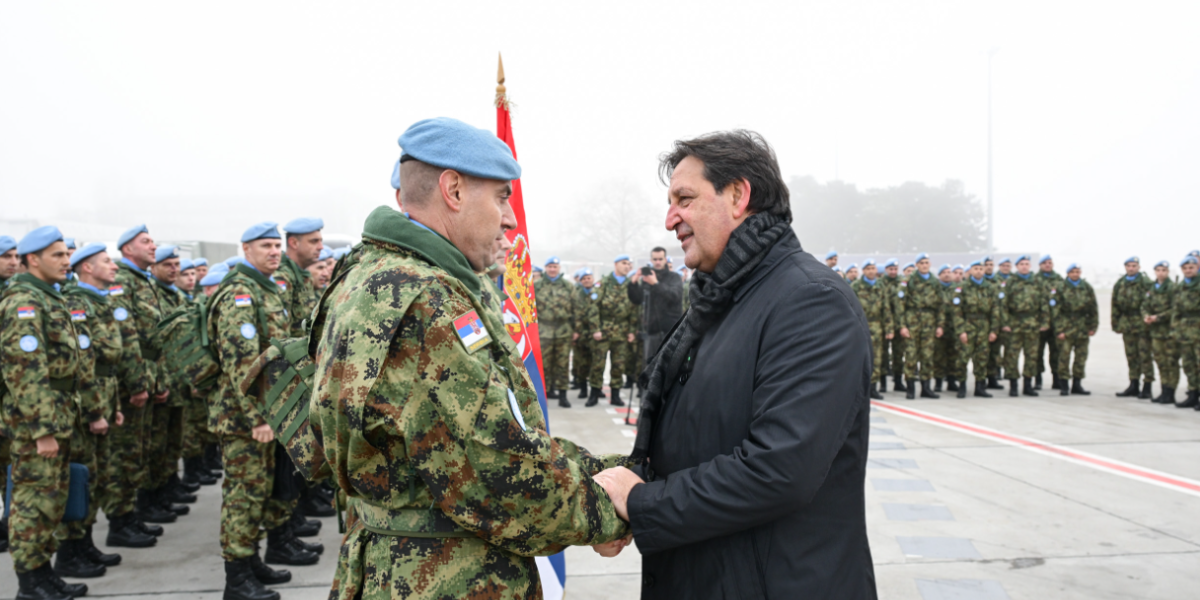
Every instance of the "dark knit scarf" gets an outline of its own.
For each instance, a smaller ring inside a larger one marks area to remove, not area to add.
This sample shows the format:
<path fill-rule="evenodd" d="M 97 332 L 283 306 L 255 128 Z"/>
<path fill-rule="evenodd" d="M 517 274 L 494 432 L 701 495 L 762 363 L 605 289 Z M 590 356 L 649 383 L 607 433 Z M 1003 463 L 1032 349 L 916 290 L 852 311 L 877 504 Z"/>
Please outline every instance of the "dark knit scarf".
<path fill-rule="evenodd" d="M 690 283 L 689 294 L 690 308 L 671 332 L 640 378 L 644 390 L 638 420 L 638 432 L 630 459 L 635 463 L 644 463 L 648 456 L 655 419 L 658 415 L 663 399 L 691 351 L 708 330 L 731 306 L 735 292 L 745 283 L 748 275 L 759 265 L 770 249 L 790 228 L 790 222 L 769 214 L 759 213 L 750 216 L 732 232 L 729 241 L 712 274 L 695 271 Z"/>

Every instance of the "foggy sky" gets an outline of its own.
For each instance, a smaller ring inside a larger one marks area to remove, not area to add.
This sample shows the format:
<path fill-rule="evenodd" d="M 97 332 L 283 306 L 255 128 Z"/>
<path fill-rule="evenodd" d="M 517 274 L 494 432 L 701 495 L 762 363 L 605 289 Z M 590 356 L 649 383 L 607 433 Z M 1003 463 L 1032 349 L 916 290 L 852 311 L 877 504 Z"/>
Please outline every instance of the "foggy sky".
<path fill-rule="evenodd" d="M 986 50 L 1000 48 L 993 61 L 996 240 L 999 249 L 1041 251 L 1097 269 L 1138 253 L 1144 262 L 1178 258 L 1199 245 L 1196 173 L 1200 157 L 1200 44 L 1195 3 L 987 2 L 609 2 L 585 8 L 577 3 L 211 2 L 192 4 L 111 1 L 102 3 L 3 3 L 0 18 L 0 219 L 47 218 L 103 211 L 107 220 L 135 224 L 148 205 L 163 211 L 221 213 L 222 218 L 197 219 L 195 238 L 227 236 L 256 221 L 321 213 L 339 233 L 355 233 L 372 207 L 394 202 L 388 181 L 401 131 L 420 118 L 449 115 L 493 130 L 496 55 L 503 51 L 535 260 L 575 236 L 595 189 L 614 179 L 632 181 L 665 215 L 665 191 L 656 178 L 657 157 L 674 139 L 737 126 L 759 131 L 775 146 L 785 177 L 837 178 L 867 188 L 917 180 L 936 185 L 949 178 L 963 180 L 969 193 L 986 198 Z"/>

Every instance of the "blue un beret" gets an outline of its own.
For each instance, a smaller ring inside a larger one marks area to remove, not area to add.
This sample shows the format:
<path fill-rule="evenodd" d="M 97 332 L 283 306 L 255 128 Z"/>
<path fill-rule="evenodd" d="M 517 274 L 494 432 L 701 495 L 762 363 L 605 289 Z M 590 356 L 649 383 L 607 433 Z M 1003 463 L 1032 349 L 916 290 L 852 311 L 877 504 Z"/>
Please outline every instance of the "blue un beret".
<path fill-rule="evenodd" d="M 323 261 L 328 259 L 333 258 L 334 255 L 332 250 L 328 248 L 323 248 L 320 252 L 318 257 L 318 261 Z"/>
<path fill-rule="evenodd" d="M 970 263 L 969 267 L 979 266 L 983 266 L 984 261 L 985 260 L 981 259 L 980 260 L 976 260 Z"/>
<path fill-rule="evenodd" d="M 835 251 L 831 251 L 826 254 L 824 259 L 827 260 L 834 257 L 838 256 L 838 253 Z"/>
<path fill-rule="evenodd" d="M 991 256 L 987 255 L 981 258 L 981 264 L 984 263 L 988 262 L 993 260 Z"/>
<path fill-rule="evenodd" d="M 1068 273 L 1073 270 L 1077 268 L 1079 268 L 1077 263 L 1072 263 L 1067 267 L 1065 272 Z"/>
<path fill-rule="evenodd" d="M 534 265 L 533 270 L 535 272 L 544 272 L 544 270 L 542 267 Z"/>
<path fill-rule="evenodd" d="M 241 238 L 242 243 L 251 242 L 260 239 L 280 239 L 277 223 L 271 222 L 262 222 L 253 225 L 244 232 Z"/>
<path fill-rule="evenodd" d="M 400 189 L 400 163 L 412 159 L 437 167 L 454 170 L 464 174 L 492 180 L 508 181 L 520 179 L 521 169 L 508 145 L 489 131 L 474 127 L 456 119 L 440 117 L 419 121 L 408 128 L 397 140 L 403 151 L 394 168 L 391 180 L 393 188 Z"/>
<path fill-rule="evenodd" d="M 865 268 L 866 266 L 870 266 L 875 265 L 875 263 L 874 259 L 867 259 L 863 261 L 862 267 Z"/>
<path fill-rule="evenodd" d="M 593 272 L 591 268 L 589 268 L 585 267 L 582 271 L 582 276 L 588 276 L 593 275 Z"/>
<path fill-rule="evenodd" d="M 194 267 L 208 266 L 208 262 L 206 258 L 202 257 L 197 258 L 193 259 L 192 263 Z"/>
<path fill-rule="evenodd" d="M 848 271 L 852 269 L 856 269 L 858 268 L 858 264 L 856 263 L 851 263 L 847 268 L 846 270 Z"/>
<path fill-rule="evenodd" d="M 333 250 L 333 257 L 339 259 L 347 255 L 352 250 L 352 246 L 344 246 Z"/>
<path fill-rule="evenodd" d="M 1015 263 L 1019 263 L 1023 261 L 1029 261 L 1030 259 L 1029 255 L 1021 255 L 1013 262 Z"/>
<path fill-rule="evenodd" d="M 227 269 L 231 270 L 238 264 L 246 262 L 245 259 L 239 256 L 234 256 L 228 259 L 219 264 L 224 264 Z M 216 268 L 215 266 L 212 268 Z"/>
<path fill-rule="evenodd" d="M 178 247 L 174 245 L 165 245 L 157 248 L 155 254 L 155 263 L 163 262 L 165 260 L 173 258 L 179 258 L 178 251 L 177 253 Z"/>
<path fill-rule="evenodd" d="M 911 262 L 904 265 L 901 270 L 907 269 L 911 267 L 915 268 L 915 263 Z"/>
<path fill-rule="evenodd" d="M 117 246 L 118 250 L 142 233 L 148 233 L 148 230 L 145 224 L 141 224 L 130 229 L 121 234 L 118 239 Z"/>
<path fill-rule="evenodd" d="M 1164 267 L 1169 269 L 1169 262 L 1165 260 L 1161 260 L 1153 266 L 1156 268 L 1160 267 Z"/>
<path fill-rule="evenodd" d="M 223 263 L 219 263 L 213 266 L 207 274 L 199 281 L 200 285 L 205 287 L 219 284 L 228 273 L 230 268 Z"/>
<path fill-rule="evenodd" d="M 1011 263 L 1012 261 L 1010 258 L 1006 257 L 1002 259 L 1001 259 L 998 265 L 1002 265 L 1007 263 Z"/>
<path fill-rule="evenodd" d="M 1131 263 L 1140 264 L 1140 259 L 1136 256 L 1131 256 L 1124 261 L 1124 265 L 1125 264 Z"/>
<path fill-rule="evenodd" d="M 62 241 L 63 237 L 58 228 L 53 226 L 44 226 L 33 230 L 24 236 L 17 245 L 19 255 L 24 255 L 35 252 L 41 251 L 57 241 Z"/>
<path fill-rule="evenodd" d="M 1196 256 L 1188 255 L 1181 261 L 1180 266 L 1182 266 L 1191 263 L 1196 263 L 1200 262 Z"/>
<path fill-rule="evenodd" d="M 75 238 L 64 238 L 64 242 L 66 246 L 69 250 L 72 249 L 76 249 L 76 243 Z"/>
<path fill-rule="evenodd" d="M 79 263 L 97 254 L 106 250 L 106 246 L 101 243 L 93 242 L 76 251 L 72 256 L 70 260 L 70 268 L 75 269 Z"/>
<path fill-rule="evenodd" d="M 630 256 L 627 254 L 623 254 L 614 258 L 614 263 L 618 262 L 631 260 Z"/>
<path fill-rule="evenodd" d="M 311 233 L 323 229 L 324 225 L 323 220 L 319 218 L 298 218 L 289 222 L 284 226 L 284 230 L 289 234 L 297 235 Z"/>
<path fill-rule="evenodd" d="M 955 264 L 953 268 L 955 270 L 963 270 L 964 268 L 962 264 Z"/>
<path fill-rule="evenodd" d="M 6 236 L 0 236 L 0 254 L 3 254 L 15 248 L 16 248 L 17 244 L 16 240 L 10 236 L 4 235 Z"/>
<path fill-rule="evenodd" d="M 1049 254 L 1042 256 L 1039 261 L 1039 265 L 1047 261 L 1052 260 L 1052 258 L 1050 254 Z"/>
<path fill-rule="evenodd" d="M 883 264 L 884 268 L 886 268 L 892 266 L 898 265 L 898 262 L 896 258 L 890 258 Z"/>
<path fill-rule="evenodd" d="M 943 272 L 951 269 L 950 265 L 948 264 L 944 264 L 939 267 L 937 274 L 941 275 L 940 274 Z"/>
<path fill-rule="evenodd" d="M 180 272 L 187 271 L 185 270 L 195 269 L 195 263 L 189 259 L 181 259 L 180 266 Z"/>
<path fill-rule="evenodd" d="M 551 264 L 560 264 L 560 259 L 556 256 L 550 256 L 545 263 L 545 267 Z"/>
<path fill-rule="evenodd" d="M 916 262 L 920 262 L 921 260 L 928 259 L 929 255 L 926 253 L 921 253 L 916 256 L 916 257 L 913 262 L 915 264 Z"/>

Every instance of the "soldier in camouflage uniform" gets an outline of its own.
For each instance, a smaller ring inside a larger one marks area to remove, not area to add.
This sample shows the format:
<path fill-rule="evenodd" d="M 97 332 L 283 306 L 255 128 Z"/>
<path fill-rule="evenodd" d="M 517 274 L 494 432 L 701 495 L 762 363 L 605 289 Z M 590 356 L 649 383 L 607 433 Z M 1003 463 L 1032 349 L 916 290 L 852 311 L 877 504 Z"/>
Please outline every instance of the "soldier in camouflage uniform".
<path fill-rule="evenodd" d="M 310 418 L 324 433 L 324 453 L 357 518 L 344 539 L 330 600 L 481 598 L 533 599 L 542 597 L 535 556 L 551 555 L 569 544 L 621 543 L 629 530 L 592 474 L 625 461 L 621 456 L 594 456 L 569 441 L 549 437 L 532 384 L 499 316 L 479 300 L 479 281 L 474 274 L 488 262 L 484 243 L 495 230 L 517 225 L 506 199 L 518 169 L 505 145 L 482 129 L 471 137 L 511 162 L 512 174 L 495 175 L 452 165 L 442 168 L 425 163 L 460 150 L 433 151 L 419 144 L 443 145 L 447 135 L 419 135 L 450 120 L 440 119 L 416 124 L 400 140 L 405 152 L 392 180 L 413 220 L 390 208 L 377 208 L 364 224 L 362 256 L 333 287 L 318 314 L 315 385 Z M 460 216 L 450 215 L 443 198 L 463 198 Z"/>
<path fill-rule="evenodd" d="M 6 288 L 9 280 L 16 275 L 19 264 L 19 259 L 16 248 L 17 244 L 16 240 L 9 236 L 0 236 L 0 294 Z M 11 442 L 4 434 L 0 426 L 0 490 L 5 490 L 7 483 L 7 469 L 11 461 Z M 8 533 L 7 518 L 0 515 L 0 553 L 8 551 Z M 0 406 L 3 405 L 5 391 L 0 385 Z"/>
<path fill-rule="evenodd" d="M 1200 411 L 1200 278 L 1198 274 L 1199 259 L 1193 255 L 1188 255 L 1181 263 L 1183 278 L 1175 287 L 1172 299 L 1171 314 L 1172 331 L 1181 353 L 1183 370 L 1188 380 L 1188 392 L 1184 402 L 1175 404 L 1177 408 L 1192 408 Z"/>
<path fill-rule="evenodd" d="M 951 330 L 953 326 L 952 312 L 952 300 L 956 290 L 961 292 L 952 269 L 947 263 L 938 268 L 937 275 L 943 300 L 942 309 L 944 313 L 940 320 L 944 324 L 942 333 L 935 341 L 933 368 L 934 386 L 934 392 L 942 392 L 944 379 L 947 384 L 948 391 L 958 391 L 959 387 L 954 379 L 957 372 L 960 352 L 956 331 Z"/>
<path fill-rule="evenodd" d="M 580 391 L 578 398 L 585 400 L 588 396 L 588 389 L 587 378 L 590 373 L 595 344 L 593 338 L 587 334 L 592 312 L 598 310 L 596 303 L 599 297 L 598 290 L 595 290 L 594 276 L 590 268 L 580 269 L 579 286 L 576 293 L 574 309 L 575 319 L 574 324 L 574 331 L 582 334 L 575 336 L 572 363 L 572 371 L 577 387 Z"/>
<path fill-rule="evenodd" d="M 574 328 L 578 291 L 561 273 L 561 265 L 558 257 L 550 257 L 545 264 L 543 277 L 534 286 L 537 305 L 538 327 L 543 359 L 544 377 L 548 398 L 557 398 L 559 406 L 565 408 L 571 407 L 567 397 L 569 382 L 569 355 L 571 342 L 579 337 Z"/>
<path fill-rule="evenodd" d="M 1113 331 L 1122 335 L 1127 362 L 1130 385 L 1123 391 L 1115 394 L 1119 397 L 1135 397 L 1145 399 L 1152 399 L 1152 383 L 1154 379 L 1153 353 L 1149 329 L 1142 316 L 1141 305 L 1153 283 L 1140 270 L 1140 260 L 1135 256 L 1125 260 L 1126 276 L 1118 280 L 1114 285 L 1111 301 L 1111 323 Z M 1139 379 L 1144 382 L 1139 393 Z"/>
<path fill-rule="evenodd" d="M 1067 276 L 1056 295 L 1050 298 L 1051 320 L 1055 324 L 1059 350 L 1059 363 L 1057 371 L 1063 378 L 1059 395 L 1091 395 L 1080 384 L 1085 375 L 1090 337 L 1098 330 L 1099 322 L 1098 307 L 1094 290 L 1087 281 L 1081 279 L 1081 268 L 1073 262 L 1066 270 Z M 1069 373 L 1073 382 L 1068 386 L 1065 378 Z M 1074 351 L 1074 364 L 1072 370 L 1071 359 Z"/>
<path fill-rule="evenodd" d="M 871 337 L 873 353 L 873 368 L 870 394 L 873 399 L 884 399 L 877 386 L 883 379 L 884 341 L 893 337 L 893 326 L 890 305 L 891 295 L 888 288 L 877 277 L 878 273 L 873 259 L 867 259 L 862 265 L 862 276 L 850 285 L 863 308 L 868 324 Z"/>
<path fill-rule="evenodd" d="M 1043 374 L 1046 369 L 1046 360 L 1048 353 L 1049 366 L 1052 376 L 1052 389 L 1058 390 L 1064 384 L 1066 375 L 1058 372 L 1059 359 L 1058 334 L 1057 326 L 1051 317 L 1049 330 L 1039 333 L 1037 374 L 1035 381 L 1035 389 L 1040 390 L 1043 384 Z M 1048 296 L 1052 299 L 1058 294 L 1063 285 L 1063 277 L 1056 273 L 1053 268 L 1053 258 L 1049 255 L 1044 255 L 1039 262 L 1039 271 L 1035 278 L 1045 289 Z"/>
<path fill-rule="evenodd" d="M 1170 277 L 1169 262 L 1162 261 L 1154 266 L 1156 280 L 1152 288 L 1147 292 L 1141 308 L 1143 319 L 1149 330 L 1152 342 L 1152 353 L 1156 361 L 1161 379 L 1162 393 L 1151 401 L 1162 404 L 1174 404 L 1180 376 L 1180 354 L 1178 345 L 1172 334 L 1171 317 L 1171 304 L 1176 284 Z"/>
<path fill-rule="evenodd" d="M 920 254 L 915 261 L 915 270 L 900 283 L 897 298 L 903 301 L 899 312 L 900 333 L 906 340 L 905 374 L 906 384 L 906 398 L 911 399 L 915 398 L 916 381 L 921 380 L 921 397 L 935 399 L 940 397 L 933 392 L 930 380 L 935 370 L 934 359 L 936 340 L 944 333 L 945 303 L 941 283 L 930 272 L 930 263 L 927 254 Z"/>
<path fill-rule="evenodd" d="M 987 391 L 987 372 L 991 343 L 995 341 L 1000 327 L 1000 303 L 996 289 L 985 277 L 985 268 L 982 261 L 974 261 L 969 268 L 969 276 L 956 288 L 951 298 L 951 312 L 954 330 L 957 334 L 958 350 L 960 354 L 957 373 L 961 383 L 957 394 L 957 398 L 965 398 L 967 393 L 967 362 L 972 363 L 975 382 L 974 397 L 993 397 Z"/>
<path fill-rule="evenodd" d="M 884 371 L 892 375 L 894 383 L 894 391 L 905 391 L 906 387 L 903 383 L 904 349 L 905 339 L 899 333 L 899 316 L 903 308 L 903 300 L 897 295 L 901 288 L 898 261 L 894 258 L 886 260 L 880 280 L 884 287 L 888 298 L 887 307 L 891 314 L 891 320 L 893 324 L 892 337 L 885 337 L 883 363 Z M 883 392 L 887 391 L 887 384 L 886 375 L 881 375 L 879 391 Z"/>
<path fill-rule="evenodd" d="M 86 594 L 87 586 L 80 584 L 69 586 L 50 568 L 49 560 L 55 549 L 55 531 L 64 514 L 67 501 L 72 430 L 75 422 L 81 373 L 78 336 L 62 295 L 54 286 L 66 281 L 70 258 L 61 233 L 51 225 L 33 230 L 20 241 L 17 249 L 26 272 L 13 276 L 0 299 L 0 349 L 5 357 L 0 366 L 6 393 L 2 414 L 4 435 L 11 440 L 13 493 L 9 527 L 10 552 L 19 583 L 18 597 L 60 599 Z"/>
<path fill-rule="evenodd" d="M 319 296 L 310 273 L 306 269 L 317 261 L 323 248 L 323 220 L 318 218 L 298 218 L 284 225 L 286 233 L 286 252 L 283 256 L 279 269 L 273 276 L 284 295 L 285 307 L 292 324 L 289 337 L 300 337 L 306 334 L 303 324 L 310 316 Z"/>
<path fill-rule="evenodd" d="M 1022 256 L 1017 259 L 1017 273 L 1002 284 L 996 298 L 1001 299 L 1001 330 L 1009 335 L 1005 350 L 1004 372 L 1010 383 L 1009 396 L 1017 396 L 1017 373 L 1023 373 L 1023 388 L 1021 393 L 1028 396 L 1038 396 L 1038 392 L 1034 389 L 1033 380 L 1037 373 L 1037 352 L 1039 335 L 1050 328 L 1049 296 L 1046 288 L 1040 284 L 1030 271 L 1030 262 L 1028 256 Z M 1023 352 L 1025 357 L 1023 372 L 1018 369 L 1018 361 Z"/>
<path fill-rule="evenodd" d="M 1007 337 L 1007 331 L 999 330 L 995 341 L 990 344 L 987 389 L 1004 389 L 999 382 L 1002 377 L 1001 370 Z M 1004 258 L 1000 261 L 997 271 L 987 279 L 992 284 L 993 292 L 998 294 L 1004 284 L 1011 276 L 1012 262 L 1010 258 Z"/>
<path fill-rule="evenodd" d="M 270 570 L 257 555 L 261 529 L 267 531 L 268 544 L 265 559 L 270 563 L 301 565 L 315 564 L 320 556 L 304 548 L 287 525 L 294 500 L 279 492 L 275 475 L 278 444 L 274 443 L 274 435 L 262 412 L 256 395 L 267 392 L 256 387 L 244 396 L 239 386 L 254 361 L 268 348 L 271 338 L 288 339 L 291 330 L 283 290 L 271 277 L 278 268 L 283 254 L 277 224 L 264 221 L 249 228 L 241 238 L 246 261 L 233 268 L 209 303 L 208 328 L 221 367 L 215 401 L 209 406 L 210 429 L 218 434 L 225 474 L 222 485 L 220 539 L 226 574 L 225 599 L 230 600 L 277 600 L 278 594 L 263 587 L 263 583 L 282 583 L 290 580 L 291 572 Z"/>
<path fill-rule="evenodd" d="M 610 404 L 614 406 L 625 406 L 619 395 L 630 350 L 639 326 L 640 313 L 629 298 L 626 287 L 632 264 L 629 255 L 622 255 L 614 259 L 614 271 L 603 278 L 594 291 L 598 296 L 595 310 L 588 313 L 589 320 L 581 335 L 591 335 L 594 341 L 591 370 L 588 379 L 591 390 L 586 406 L 595 406 L 602 396 L 603 377 L 607 358 L 611 357 L 609 368 L 609 376 L 611 396 Z M 629 377 L 637 377 L 631 373 Z"/>

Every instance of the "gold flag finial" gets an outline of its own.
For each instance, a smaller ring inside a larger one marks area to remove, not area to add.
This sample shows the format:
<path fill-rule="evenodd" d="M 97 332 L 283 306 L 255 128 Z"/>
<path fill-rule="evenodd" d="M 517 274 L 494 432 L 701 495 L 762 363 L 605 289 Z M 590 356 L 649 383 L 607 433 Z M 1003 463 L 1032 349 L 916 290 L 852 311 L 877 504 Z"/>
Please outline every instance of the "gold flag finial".
<path fill-rule="evenodd" d="M 498 71 L 495 103 L 497 107 L 503 106 L 507 107 L 506 90 L 504 85 L 505 79 L 502 57 L 502 54 L 498 54 Z"/>

